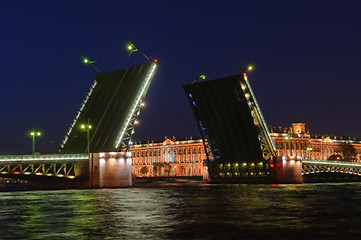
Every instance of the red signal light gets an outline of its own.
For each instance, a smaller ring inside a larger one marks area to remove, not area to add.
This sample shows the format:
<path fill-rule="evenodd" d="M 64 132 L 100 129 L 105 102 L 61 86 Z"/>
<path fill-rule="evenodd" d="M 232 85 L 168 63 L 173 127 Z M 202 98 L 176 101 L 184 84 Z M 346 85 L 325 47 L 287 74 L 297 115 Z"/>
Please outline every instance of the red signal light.
<path fill-rule="evenodd" d="M 273 168 L 275 166 L 272 164 L 270 164 L 270 167 Z"/>
<path fill-rule="evenodd" d="M 154 61 L 156 63 L 160 62 L 159 61 L 158 58 L 155 58 Z"/>
<path fill-rule="evenodd" d="M 247 76 L 247 75 L 244 71 L 243 76 Z"/>

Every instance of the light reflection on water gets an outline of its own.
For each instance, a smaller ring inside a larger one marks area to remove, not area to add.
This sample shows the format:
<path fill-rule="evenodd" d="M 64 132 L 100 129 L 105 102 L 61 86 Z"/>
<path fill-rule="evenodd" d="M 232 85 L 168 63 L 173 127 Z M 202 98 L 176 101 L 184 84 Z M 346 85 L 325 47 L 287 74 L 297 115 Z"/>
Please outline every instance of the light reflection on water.
<path fill-rule="evenodd" d="M 18 192 L 0 192 L 0 239 L 162 239 L 360 239 L 361 209 L 361 183 L 336 183 L 334 184 L 272 185 L 202 185 L 191 187 L 137 188 L 84 190 L 32 191 Z"/>

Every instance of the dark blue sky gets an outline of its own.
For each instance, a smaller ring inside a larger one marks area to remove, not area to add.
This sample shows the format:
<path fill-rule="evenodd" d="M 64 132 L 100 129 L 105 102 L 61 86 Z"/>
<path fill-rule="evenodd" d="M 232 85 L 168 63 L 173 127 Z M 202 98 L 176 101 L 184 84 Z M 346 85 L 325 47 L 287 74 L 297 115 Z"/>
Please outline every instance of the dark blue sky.
<path fill-rule="evenodd" d="M 240 68 L 251 63 L 256 65 L 255 71 L 248 75 L 268 125 L 287 126 L 294 121 L 305 121 L 310 132 L 361 137 L 361 45 L 361 1 L 180 1 L 176 3 L 172 1 L 10 1 L 2 2 L 0 10 L 1 33 L 0 37 L 1 51 L 0 66 L 1 70 L 0 119 L 0 154 L 31 152 L 31 141 L 27 134 L 33 127 L 44 132 L 38 147 L 39 152 L 57 148 L 96 73 L 94 69 L 81 63 L 80 55 L 99 60 L 98 66 L 106 72 L 144 63 L 146 59 L 136 54 L 128 58 L 125 46 L 127 40 L 132 40 L 149 55 L 159 58 L 160 64 L 147 96 L 147 106 L 140 115 L 140 124 L 136 131 L 135 140 L 162 139 L 166 136 L 186 137 L 199 135 L 192 113 L 182 89 L 182 85 L 190 82 L 202 72 L 210 79 L 238 74 Z"/>

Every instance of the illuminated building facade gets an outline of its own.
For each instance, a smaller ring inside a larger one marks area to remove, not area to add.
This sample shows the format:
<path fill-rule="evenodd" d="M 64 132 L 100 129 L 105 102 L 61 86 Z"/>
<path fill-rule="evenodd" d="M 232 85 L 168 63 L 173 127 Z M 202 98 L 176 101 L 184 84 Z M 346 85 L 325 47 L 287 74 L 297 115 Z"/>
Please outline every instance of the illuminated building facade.
<path fill-rule="evenodd" d="M 130 149 L 133 161 L 132 166 L 132 174 L 135 176 L 149 177 L 164 176 L 203 176 L 203 161 L 206 157 L 204 147 L 201 139 L 193 140 L 194 139 L 178 141 L 173 137 L 173 139 L 169 139 L 167 138 L 162 142 L 142 144 L 140 143 L 132 145 Z"/>
<path fill-rule="evenodd" d="M 287 128 L 277 127 L 270 127 L 270 133 L 275 143 L 276 148 L 278 156 L 299 156 L 303 158 L 315 159 L 320 160 L 326 160 L 332 155 L 337 155 L 341 156 L 342 154 L 339 146 L 343 143 L 350 143 L 355 148 L 356 152 L 356 161 L 361 163 L 361 143 L 360 139 L 356 140 L 357 139 L 346 138 L 337 136 L 321 135 L 311 135 L 308 130 L 307 132 L 305 127 L 305 123 L 296 122 L 298 123 L 292 123 L 292 127 Z"/>
<path fill-rule="evenodd" d="M 206 159 L 206 155 L 203 144 L 202 139 L 196 139 L 177 141 L 173 136 L 173 139 L 166 139 L 162 142 L 142 144 L 140 143 L 132 145 L 130 149 L 132 153 L 133 162 L 132 169 L 132 174 L 137 177 L 176 176 L 203 176 L 202 162 Z M 334 136 L 316 135 L 312 135 L 305 129 L 305 123 L 293 123 L 291 127 L 286 128 L 278 127 L 269 127 L 271 136 L 273 138 L 277 152 L 277 156 L 299 156 L 305 159 L 327 160 L 331 155 L 342 156 L 339 146 L 343 142 L 351 143 L 356 150 L 356 161 L 361 163 L 361 141 L 354 139 L 347 139 Z"/>

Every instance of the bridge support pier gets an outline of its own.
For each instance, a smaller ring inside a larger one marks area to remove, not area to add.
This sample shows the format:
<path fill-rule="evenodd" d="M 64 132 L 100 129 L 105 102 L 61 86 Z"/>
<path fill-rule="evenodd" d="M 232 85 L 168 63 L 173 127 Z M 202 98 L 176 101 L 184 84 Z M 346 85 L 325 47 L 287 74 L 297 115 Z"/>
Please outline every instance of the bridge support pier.
<path fill-rule="evenodd" d="M 132 178 L 131 173 L 132 161 L 130 152 L 111 152 L 109 153 L 92 153 L 89 162 L 89 181 L 90 187 L 98 188 L 109 187 L 127 187 L 132 186 Z"/>
<path fill-rule="evenodd" d="M 302 163 L 301 159 L 298 159 L 294 157 L 293 157 L 280 156 L 274 159 L 272 173 L 273 181 L 277 183 L 303 183 L 302 170 Z"/>

